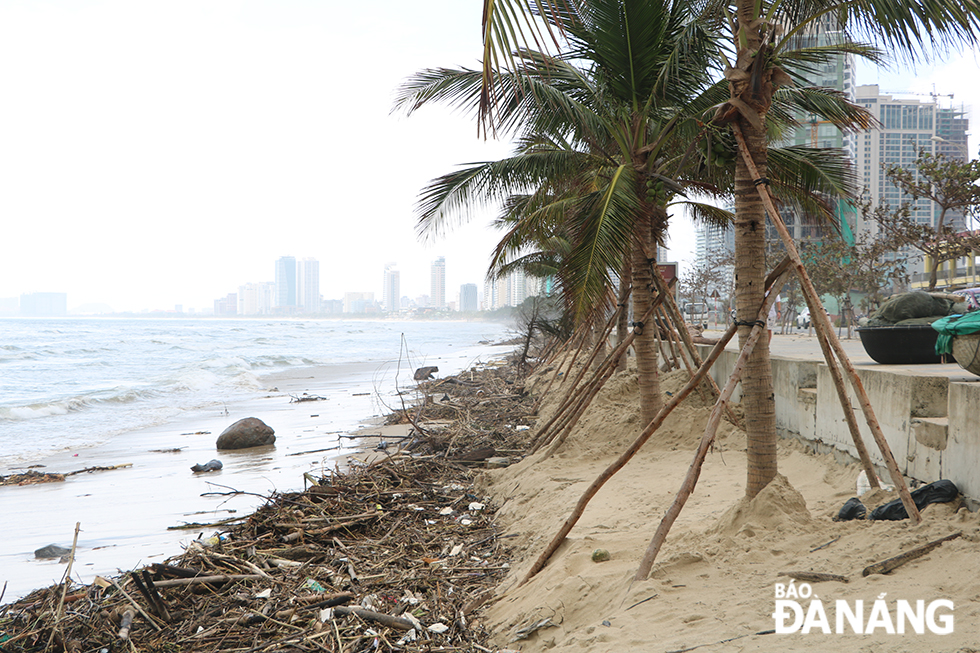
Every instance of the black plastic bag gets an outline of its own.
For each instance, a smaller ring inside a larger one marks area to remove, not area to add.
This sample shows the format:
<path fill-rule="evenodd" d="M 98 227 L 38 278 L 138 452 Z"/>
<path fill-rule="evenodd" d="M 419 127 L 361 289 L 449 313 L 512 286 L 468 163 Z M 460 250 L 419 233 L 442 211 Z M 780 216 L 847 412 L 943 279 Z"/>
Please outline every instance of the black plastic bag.
<path fill-rule="evenodd" d="M 932 503 L 943 503 L 952 501 L 958 496 L 959 492 L 955 485 L 951 481 L 943 479 L 926 485 L 911 492 L 911 498 L 919 510 Z M 908 518 L 908 514 L 900 499 L 896 499 L 873 510 L 868 518 L 872 520 L 900 520 Z"/>
<path fill-rule="evenodd" d="M 864 519 L 867 513 L 867 509 L 857 497 L 853 497 L 846 502 L 842 507 L 834 521 L 845 521 L 857 519 Z"/>

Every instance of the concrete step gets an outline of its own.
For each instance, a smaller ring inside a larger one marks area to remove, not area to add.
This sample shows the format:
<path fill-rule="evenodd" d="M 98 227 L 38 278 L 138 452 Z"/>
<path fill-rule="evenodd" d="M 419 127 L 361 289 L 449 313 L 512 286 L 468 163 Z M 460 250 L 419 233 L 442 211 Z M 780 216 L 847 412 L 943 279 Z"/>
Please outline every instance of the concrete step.
<path fill-rule="evenodd" d="M 948 417 L 921 417 L 911 419 L 911 425 L 913 433 L 917 442 L 927 447 L 940 451 L 945 450 L 947 445 L 949 422 Z"/>

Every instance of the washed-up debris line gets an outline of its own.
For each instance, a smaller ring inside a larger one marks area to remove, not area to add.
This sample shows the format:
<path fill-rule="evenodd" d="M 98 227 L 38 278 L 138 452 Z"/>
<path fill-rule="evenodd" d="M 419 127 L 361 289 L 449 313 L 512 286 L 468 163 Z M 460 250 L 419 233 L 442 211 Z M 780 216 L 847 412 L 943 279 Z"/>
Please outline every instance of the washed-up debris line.
<path fill-rule="evenodd" d="M 529 409 L 520 386 L 499 370 L 487 370 L 464 378 L 465 384 L 442 383 L 434 392 L 451 397 L 439 405 L 457 414 L 439 434 L 412 439 L 424 453 L 385 452 L 375 462 L 315 480 L 317 484 L 301 492 L 277 494 L 242 523 L 192 542 L 180 556 L 86 586 L 71 581 L 36 591 L 14 603 L 0 607 L 0 651 L 85 653 L 91 651 L 213 651 L 248 653 L 267 651 L 493 651 L 478 613 L 508 570 L 506 538 L 493 527 L 494 506 L 473 492 L 474 462 L 453 460 L 462 449 L 521 449 L 528 431 L 519 427 Z M 480 375 L 490 382 L 481 390 L 475 387 Z M 428 403 L 417 419 L 430 419 Z"/>

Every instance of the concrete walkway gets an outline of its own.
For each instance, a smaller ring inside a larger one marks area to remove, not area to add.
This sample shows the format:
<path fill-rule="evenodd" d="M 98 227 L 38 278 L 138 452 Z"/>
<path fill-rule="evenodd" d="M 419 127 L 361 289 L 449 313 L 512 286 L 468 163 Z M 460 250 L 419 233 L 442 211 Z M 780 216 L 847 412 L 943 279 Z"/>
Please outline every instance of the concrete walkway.
<path fill-rule="evenodd" d="M 856 331 L 853 331 L 854 337 L 848 340 L 843 334 L 839 337 L 845 351 L 856 368 L 868 367 L 881 370 L 886 370 L 900 374 L 909 374 L 917 376 L 935 376 L 949 378 L 951 382 L 980 382 L 980 377 L 964 370 L 950 358 L 950 362 L 945 364 L 883 365 L 876 362 L 867 354 Z M 784 334 L 774 333 L 770 346 L 771 356 L 792 360 L 823 361 L 823 355 L 815 333 L 795 329 L 796 333 Z M 706 330 L 703 335 L 708 338 L 717 338 L 724 334 L 724 330 Z M 738 351 L 737 337 L 725 348 L 730 351 Z"/>

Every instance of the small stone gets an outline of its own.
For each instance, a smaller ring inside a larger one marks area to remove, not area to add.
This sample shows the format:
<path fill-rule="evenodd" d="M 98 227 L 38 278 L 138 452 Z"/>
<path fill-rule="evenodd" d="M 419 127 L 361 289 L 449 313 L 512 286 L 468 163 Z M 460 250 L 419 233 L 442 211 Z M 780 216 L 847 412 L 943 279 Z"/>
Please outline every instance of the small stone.
<path fill-rule="evenodd" d="M 597 549 L 592 552 L 591 558 L 593 562 L 602 562 L 607 561 L 611 559 L 611 555 L 609 551 L 604 549 Z"/>
<path fill-rule="evenodd" d="M 70 554 L 72 550 L 53 544 L 37 549 L 34 553 L 36 558 L 41 559 L 46 559 L 61 558 Z"/>
<path fill-rule="evenodd" d="M 222 470 L 223 464 L 218 460 L 214 459 L 204 464 L 196 464 L 190 468 L 191 470 L 196 473 L 208 472 Z"/>

